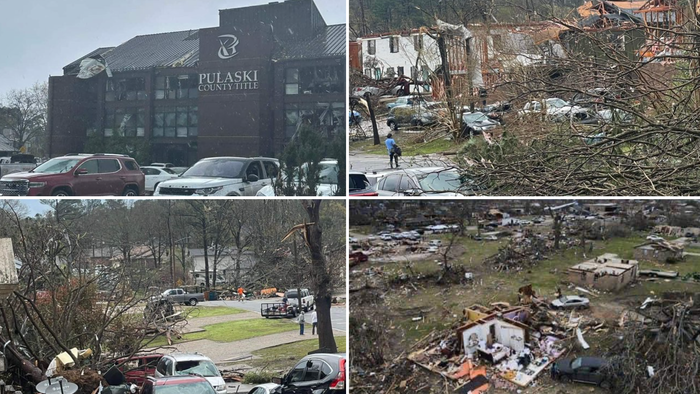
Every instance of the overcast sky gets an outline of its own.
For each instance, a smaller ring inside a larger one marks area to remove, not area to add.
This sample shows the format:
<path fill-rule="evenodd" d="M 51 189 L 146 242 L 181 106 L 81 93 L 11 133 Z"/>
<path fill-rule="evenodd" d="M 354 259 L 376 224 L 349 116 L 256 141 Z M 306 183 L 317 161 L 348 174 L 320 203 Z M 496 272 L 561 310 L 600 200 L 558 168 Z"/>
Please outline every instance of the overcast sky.
<path fill-rule="evenodd" d="M 2 0 L 2 21 L 0 25 L 0 52 L 2 56 L 0 63 L 0 101 L 9 90 L 26 88 L 38 81 L 48 81 L 49 75 L 62 75 L 62 67 L 100 47 L 116 46 L 138 35 L 212 27 L 218 26 L 218 10 L 270 3 L 271 0 L 123 0 L 109 2 L 81 0 L 59 1 L 19 0 Z M 346 23 L 346 0 L 314 0 L 327 24 Z"/>

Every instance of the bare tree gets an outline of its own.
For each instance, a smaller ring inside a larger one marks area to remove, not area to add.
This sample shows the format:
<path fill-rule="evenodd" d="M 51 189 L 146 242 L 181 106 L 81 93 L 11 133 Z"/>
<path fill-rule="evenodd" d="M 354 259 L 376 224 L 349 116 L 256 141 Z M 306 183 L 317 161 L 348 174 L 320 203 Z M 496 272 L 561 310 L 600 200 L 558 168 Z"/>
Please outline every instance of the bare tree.
<path fill-rule="evenodd" d="M 45 132 L 47 122 L 48 92 L 48 84 L 45 82 L 37 82 L 30 88 L 18 90 L 11 90 L 6 96 L 0 107 L 0 130 L 5 129 L 10 131 L 10 138 L 13 142 L 15 148 L 19 150 L 26 149 L 27 143 L 38 144 L 43 144 L 42 138 Z M 32 151 L 38 153 L 43 152 L 44 147 L 40 145 L 32 147 Z"/>

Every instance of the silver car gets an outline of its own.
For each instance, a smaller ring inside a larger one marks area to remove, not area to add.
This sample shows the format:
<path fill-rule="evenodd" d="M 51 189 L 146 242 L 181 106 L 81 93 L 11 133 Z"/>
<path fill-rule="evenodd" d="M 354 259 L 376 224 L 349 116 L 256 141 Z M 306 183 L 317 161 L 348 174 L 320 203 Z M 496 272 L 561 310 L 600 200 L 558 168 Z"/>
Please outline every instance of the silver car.
<path fill-rule="evenodd" d="M 567 296 L 563 296 L 552 301 L 551 303 L 552 307 L 559 309 L 569 309 L 588 308 L 590 305 L 589 299 L 587 298 L 574 295 L 569 295 Z"/>
<path fill-rule="evenodd" d="M 454 168 L 438 167 L 427 167 L 425 168 L 411 168 L 388 173 L 378 180 L 375 187 L 379 196 L 416 196 L 429 195 L 454 196 L 473 195 L 475 191 L 475 187 L 461 174 Z"/>

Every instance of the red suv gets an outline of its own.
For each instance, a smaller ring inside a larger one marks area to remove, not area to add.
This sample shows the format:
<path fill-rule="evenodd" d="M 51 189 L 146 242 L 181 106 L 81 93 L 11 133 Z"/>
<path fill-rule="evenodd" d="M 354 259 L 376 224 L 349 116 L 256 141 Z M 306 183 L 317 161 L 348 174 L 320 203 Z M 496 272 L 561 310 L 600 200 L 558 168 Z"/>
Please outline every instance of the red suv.
<path fill-rule="evenodd" d="M 141 390 L 141 394 L 169 394 L 176 393 L 199 394 L 216 394 L 210 383 L 204 378 L 200 376 L 190 375 L 188 376 L 175 376 L 159 378 L 155 378 L 151 377 L 147 378 Z"/>
<path fill-rule="evenodd" d="M 0 179 L 0 195 L 5 196 L 75 196 L 108 195 L 138 196 L 144 194 L 145 186 L 145 177 L 135 160 L 125 155 L 107 154 L 72 154 L 51 159 L 39 166 L 28 172 L 14 173 L 5 176 Z"/>

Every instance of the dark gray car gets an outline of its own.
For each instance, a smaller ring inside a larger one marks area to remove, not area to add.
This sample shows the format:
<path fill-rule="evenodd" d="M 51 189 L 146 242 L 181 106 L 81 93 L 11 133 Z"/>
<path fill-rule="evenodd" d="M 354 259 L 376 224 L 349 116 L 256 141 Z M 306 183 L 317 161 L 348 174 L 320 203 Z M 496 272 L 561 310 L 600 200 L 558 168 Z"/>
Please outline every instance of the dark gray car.
<path fill-rule="evenodd" d="M 280 379 L 273 379 L 274 383 L 280 384 L 280 387 L 276 388 L 274 394 L 305 394 L 309 393 L 318 394 L 329 394 L 345 392 L 347 387 L 346 376 L 347 367 L 346 366 L 347 359 L 345 354 L 318 353 L 308 355 L 301 359 L 290 372 Z"/>
<path fill-rule="evenodd" d="M 564 382 L 572 382 L 572 381 L 590 384 L 598 385 L 604 388 L 611 388 L 610 364 L 604 359 L 597 357 L 579 357 L 577 358 L 569 358 L 557 361 L 552 367 L 551 372 L 552 378 Z"/>

